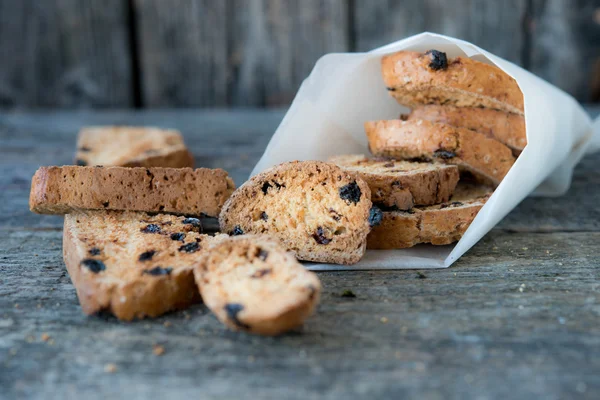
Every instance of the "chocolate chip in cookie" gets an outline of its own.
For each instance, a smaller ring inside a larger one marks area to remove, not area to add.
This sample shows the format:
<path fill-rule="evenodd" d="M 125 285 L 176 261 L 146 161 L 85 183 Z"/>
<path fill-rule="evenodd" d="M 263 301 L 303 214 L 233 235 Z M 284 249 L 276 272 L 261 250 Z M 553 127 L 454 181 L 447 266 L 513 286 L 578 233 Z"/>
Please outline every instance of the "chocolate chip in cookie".
<path fill-rule="evenodd" d="M 369 225 L 372 227 L 380 225 L 383 215 L 382 210 L 375 206 L 373 206 L 370 211 L 369 216 Z"/>
<path fill-rule="evenodd" d="M 447 69 L 448 65 L 447 57 L 446 53 L 436 50 L 431 49 L 424 54 L 430 55 L 431 61 L 429 67 L 434 70 L 443 70 Z"/>
<path fill-rule="evenodd" d="M 161 231 L 161 227 L 155 224 L 148 224 L 147 226 L 141 229 L 141 232 L 146 233 L 160 233 Z"/>
<path fill-rule="evenodd" d="M 244 329 L 250 329 L 250 326 L 241 322 L 238 317 L 238 315 L 244 308 L 243 304 L 235 303 L 230 303 L 225 305 L 224 309 L 226 312 L 229 319 L 237 326 Z"/>
<path fill-rule="evenodd" d="M 156 252 L 155 250 L 151 250 L 141 253 L 138 259 L 140 261 L 148 261 L 152 259 Z"/>
<path fill-rule="evenodd" d="M 85 259 L 81 261 L 81 264 L 86 267 L 92 272 L 94 273 L 98 273 L 105 270 L 106 268 L 105 264 L 102 261 L 93 259 Z"/>
<path fill-rule="evenodd" d="M 341 198 L 349 203 L 353 203 L 355 204 L 359 202 L 361 198 L 361 191 L 356 181 L 354 181 L 340 188 L 339 191 L 340 198 Z"/>

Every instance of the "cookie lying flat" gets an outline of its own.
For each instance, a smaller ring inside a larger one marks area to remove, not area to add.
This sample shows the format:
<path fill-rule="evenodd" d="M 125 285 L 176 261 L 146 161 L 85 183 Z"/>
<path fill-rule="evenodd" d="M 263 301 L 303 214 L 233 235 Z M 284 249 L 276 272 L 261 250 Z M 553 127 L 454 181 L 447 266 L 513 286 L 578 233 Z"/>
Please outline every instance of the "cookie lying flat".
<path fill-rule="evenodd" d="M 421 119 L 430 121 L 443 123 L 457 127 L 470 129 L 486 135 L 499 141 L 510 148 L 515 152 L 519 153 L 523 150 L 527 143 L 525 123 L 524 117 L 520 115 L 489 109 L 481 108 L 428 105 L 413 109 L 405 118 L 408 120 L 417 120 Z"/>
<path fill-rule="evenodd" d="M 226 171 L 219 169 L 163 168 L 157 167 L 145 168 L 64 166 L 62 167 L 41 167 L 33 176 L 29 203 L 31 211 L 42 214 L 64 214 L 78 210 L 99 210 L 97 209 L 172 213 L 198 216 L 203 214 L 217 217 L 224 202 L 234 190 L 234 184 Z"/>
<path fill-rule="evenodd" d="M 316 161 L 297 161 L 281 164 L 256 175 L 235 191 L 231 197 L 225 204 L 219 218 L 221 231 L 234 235 L 248 233 L 265 233 L 278 238 L 286 249 L 293 252 L 298 259 L 308 261 L 343 264 L 350 264 L 358 262 L 365 252 L 365 240 L 370 228 L 368 219 L 372 205 L 370 198 L 371 194 L 368 185 L 360 178 L 334 165 Z"/>
<path fill-rule="evenodd" d="M 151 216 L 144 213 L 105 211 L 73 213 L 65 216 L 63 238 L 64 261 L 77 293 L 83 311 L 87 314 L 108 312 L 123 320 L 157 316 L 171 310 L 181 309 L 200 301 L 193 274 L 193 268 L 204 248 L 227 236 L 221 235 L 214 237 L 202 234 L 199 219 L 162 215 Z"/>
<path fill-rule="evenodd" d="M 82 129 L 78 136 L 75 164 L 82 166 L 113 166 L 136 167 L 170 167 L 175 168 L 194 167 L 194 160 L 184 143 L 181 135 L 178 131 L 144 127 L 105 126 L 107 127 L 87 127 Z"/>
<path fill-rule="evenodd" d="M 384 211 L 382 220 L 379 226 L 374 227 L 368 238 L 368 249 L 399 249 L 411 247 L 420 243 L 430 243 L 436 245 L 445 245 L 459 240 L 493 191 L 486 187 L 460 183 L 450 201 L 442 204 L 425 207 L 415 207 L 410 212 L 398 211 Z"/>
<path fill-rule="evenodd" d="M 381 158 L 368 158 L 362 155 L 344 155 L 331 158 L 329 161 L 347 170 L 358 174 L 368 184 L 371 191 L 371 200 L 375 205 L 387 207 L 395 207 L 401 210 L 411 209 L 415 205 L 428 205 L 445 202 L 450 198 L 459 179 L 458 167 L 450 165 L 403 161 Z"/>
<path fill-rule="evenodd" d="M 419 119 L 406 121 L 399 120 L 377 121 L 365 122 L 365 128 L 369 143 L 369 148 L 374 155 L 402 159 L 418 159 L 439 161 L 450 164 L 456 165 L 462 170 L 470 173 L 481 182 L 497 186 L 507 173 L 516 160 L 510 149 L 501 143 L 484 135 L 471 130 Z"/>
<path fill-rule="evenodd" d="M 446 54 L 435 50 L 424 53 L 402 51 L 382 57 L 382 70 L 383 78 L 390 94 L 401 104 L 412 108 L 428 104 L 450 105 L 460 107 L 485 107 L 523 115 L 524 109 L 524 102 L 522 92 L 514 79 L 497 67 L 464 57 L 447 58 Z"/>
<path fill-rule="evenodd" d="M 214 312 L 219 320 L 234 330 L 241 330 L 264 335 L 277 335 L 299 326 L 312 314 L 318 302 L 321 288 L 320 282 L 316 275 L 299 264 L 291 253 L 285 251 L 276 239 L 271 239 L 262 235 L 245 235 L 226 239 L 211 247 L 194 272 L 204 303 Z"/>

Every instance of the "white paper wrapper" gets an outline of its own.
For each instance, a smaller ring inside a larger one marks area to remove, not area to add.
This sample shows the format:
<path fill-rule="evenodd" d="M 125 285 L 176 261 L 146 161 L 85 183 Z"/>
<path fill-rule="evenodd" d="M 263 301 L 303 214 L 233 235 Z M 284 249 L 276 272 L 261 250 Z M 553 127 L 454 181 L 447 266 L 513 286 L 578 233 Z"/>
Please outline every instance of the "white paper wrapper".
<path fill-rule="evenodd" d="M 570 185 L 573 168 L 586 152 L 600 148 L 600 119 L 593 125 L 589 116 L 571 96 L 525 70 L 482 49 L 467 42 L 438 34 L 422 33 L 365 53 L 328 54 L 321 58 L 300 88 L 291 106 L 252 173 L 253 175 L 273 165 L 292 160 L 325 160 L 333 155 L 356 153 L 368 154 L 367 141 L 363 126 L 364 121 L 397 118 L 400 113 L 409 111 L 397 103 L 387 92 L 380 71 L 380 60 L 382 55 L 402 50 L 426 51 L 432 49 L 444 51 L 450 57 L 465 56 L 497 66 L 515 79 L 523 92 L 528 144 L 512 168 L 477 216 L 461 240 L 454 245 L 444 246 L 419 245 L 412 249 L 396 250 L 369 250 L 361 262 L 352 266 L 342 266 L 327 264 L 306 264 L 313 270 L 443 268 L 449 266 L 474 245 L 523 199 L 530 194 L 542 196 L 558 196 L 564 194 Z"/>

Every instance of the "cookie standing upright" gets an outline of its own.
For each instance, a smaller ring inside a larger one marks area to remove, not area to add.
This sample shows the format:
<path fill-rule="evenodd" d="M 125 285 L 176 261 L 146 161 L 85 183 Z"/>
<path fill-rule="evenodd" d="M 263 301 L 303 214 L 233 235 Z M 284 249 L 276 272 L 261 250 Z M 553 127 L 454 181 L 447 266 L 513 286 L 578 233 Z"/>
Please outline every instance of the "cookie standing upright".
<path fill-rule="evenodd" d="M 77 142 L 77 152 L 75 158 L 75 164 L 82 166 L 112 166 L 135 167 L 170 167 L 175 168 L 194 167 L 194 160 L 192 155 L 184 144 L 183 138 L 179 131 L 173 130 L 145 127 L 109 126 L 99 126 L 97 127 L 85 127 L 79 132 Z"/>
<path fill-rule="evenodd" d="M 481 107 L 495 109 L 522 115 L 524 111 L 524 102 L 523 95 L 516 81 L 498 67 L 465 57 L 448 58 L 445 52 L 434 50 L 423 53 L 408 51 L 401 51 L 384 56 L 381 61 L 382 75 L 389 92 L 400 104 L 413 108 L 427 104 L 450 105 L 460 107 Z"/>
<path fill-rule="evenodd" d="M 264 233 L 278 238 L 286 249 L 292 251 L 299 260 L 330 263 L 349 264 L 358 262 L 363 255 L 366 247 L 366 236 L 370 230 L 369 217 L 372 207 L 370 190 L 367 184 L 359 177 L 334 165 L 318 161 L 297 161 L 280 164 L 253 177 L 234 192 L 224 206 L 219 218 L 221 231 L 234 235 L 249 233 Z"/>
<path fill-rule="evenodd" d="M 277 335 L 300 326 L 313 312 L 319 300 L 321 285 L 317 276 L 298 263 L 293 254 L 285 251 L 277 240 L 263 235 L 244 235 L 235 237 L 230 237 L 210 247 L 194 270 L 195 277 L 204 302 L 215 314 L 217 318 L 232 329 L 267 335 Z"/>
<path fill-rule="evenodd" d="M 395 160 L 387 158 L 368 158 L 362 155 L 344 155 L 330 158 L 330 161 L 349 171 L 356 173 L 367 182 L 371 191 L 371 200 L 376 206 L 394 207 L 401 210 L 407 210 L 415 206 L 429 205 L 444 202 L 450 198 L 459 179 L 459 174 L 457 166 L 449 165 Z"/>
<path fill-rule="evenodd" d="M 196 216 L 205 215 L 217 217 L 225 201 L 234 190 L 234 182 L 223 169 L 163 168 L 159 167 L 145 168 L 65 166 L 62 167 L 42 167 L 33 175 L 29 203 L 31 211 L 42 214 L 64 214 L 79 210 L 112 210 L 154 212 L 160 212 Z"/>
<path fill-rule="evenodd" d="M 90 211 L 65 215 L 63 238 L 63 253 L 66 266 L 77 293 L 83 311 L 87 314 L 108 312 L 123 320 L 157 316 L 169 311 L 184 308 L 201 300 L 194 280 L 193 269 L 203 250 L 213 243 L 227 237 L 226 235 L 209 236 L 202 234 L 199 219 L 164 215 L 151 215 L 136 212 Z"/>

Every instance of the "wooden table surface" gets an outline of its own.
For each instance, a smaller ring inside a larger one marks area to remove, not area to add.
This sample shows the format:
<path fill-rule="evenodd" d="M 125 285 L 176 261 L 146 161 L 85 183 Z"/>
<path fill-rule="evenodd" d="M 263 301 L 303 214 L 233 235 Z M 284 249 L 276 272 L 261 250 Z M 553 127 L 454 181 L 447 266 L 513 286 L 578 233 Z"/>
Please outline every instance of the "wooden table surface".
<path fill-rule="evenodd" d="M 197 111 L 0 113 L 0 398 L 239 398 L 309 399 L 314 398 L 525 399 L 600 398 L 600 154 L 586 157 L 576 170 L 571 190 L 561 198 L 528 198 L 450 269 L 419 271 L 363 271 L 318 273 L 325 287 L 320 307 L 302 330 L 276 338 L 266 338 L 228 331 L 201 305 L 159 318 L 130 323 L 83 315 L 61 257 L 62 217 L 33 215 L 27 208 L 30 179 L 37 166 L 69 164 L 74 150 L 76 133 L 82 125 L 99 124 L 156 125 L 181 129 L 200 165 L 228 169 L 239 186 L 259 157 L 285 112 L 279 111 Z M 164 355 L 154 355 L 154 346 L 163 346 Z M 352 290 L 356 298 L 342 297 L 345 290 Z"/>

